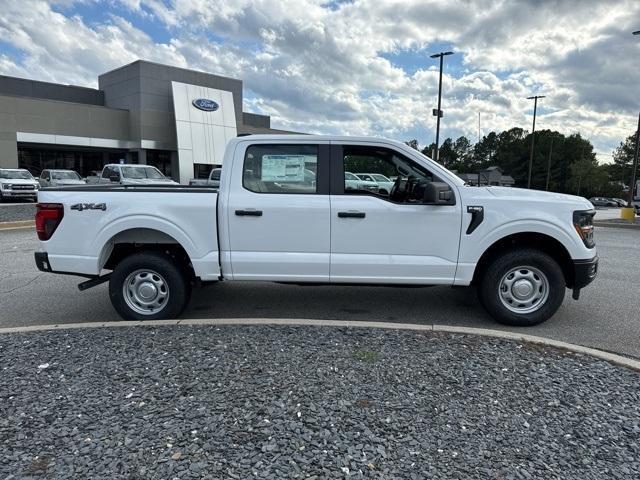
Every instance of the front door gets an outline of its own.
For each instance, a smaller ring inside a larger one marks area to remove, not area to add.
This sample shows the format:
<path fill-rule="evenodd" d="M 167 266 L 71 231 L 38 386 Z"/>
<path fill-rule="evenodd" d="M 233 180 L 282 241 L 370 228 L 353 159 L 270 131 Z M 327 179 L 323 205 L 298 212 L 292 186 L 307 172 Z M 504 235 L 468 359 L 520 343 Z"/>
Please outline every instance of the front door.
<path fill-rule="evenodd" d="M 234 162 L 227 207 L 229 242 L 229 253 L 232 273 L 235 280 L 259 280 L 263 279 L 298 282 L 329 282 L 330 228 L 329 170 L 329 144 L 316 142 L 283 145 L 263 143 L 252 144 L 245 147 L 243 162 Z"/>
<path fill-rule="evenodd" d="M 448 205 L 424 204 L 425 185 L 429 182 L 443 182 L 429 171 L 428 167 L 390 148 L 379 145 L 332 145 L 331 226 L 331 271 L 331 282 L 442 284 L 453 284 L 456 270 L 461 226 L 461 212 L 460 201 L 456 199 L 455 187 L 451 186 L 452 202 Z M 394 186 L 389 194 L 373 191 L 365 185 L 355 189 L 345 187 L 345 176 L 351 173 L 356 175 L 361 172 L 383 175 L 394 180 Z"/>

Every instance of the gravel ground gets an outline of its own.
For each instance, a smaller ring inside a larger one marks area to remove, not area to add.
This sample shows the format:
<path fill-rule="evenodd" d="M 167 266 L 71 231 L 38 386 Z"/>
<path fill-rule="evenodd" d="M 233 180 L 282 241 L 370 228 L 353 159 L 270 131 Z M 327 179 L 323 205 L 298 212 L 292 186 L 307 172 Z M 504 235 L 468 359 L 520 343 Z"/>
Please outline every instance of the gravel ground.
<path fill-rule="evenodd" d="M 181 326 L 161 327 L 105 328 L 0 335 L 0 478 L 404 478 L 573 479 L 638 478 L 640 474 L 640 374 L 589 357 L 538 346 L 488 338 L 448 334 L 351 328 L 240 326 Z"/>
<path fill-rule="evenodd" d="M 36 209 L 35 203 L 23 203 L 12 205 L 4 205 L 0 203 L 0 222 L 18 221 L 27 220 L 33 220 L 35 215 Z"/>

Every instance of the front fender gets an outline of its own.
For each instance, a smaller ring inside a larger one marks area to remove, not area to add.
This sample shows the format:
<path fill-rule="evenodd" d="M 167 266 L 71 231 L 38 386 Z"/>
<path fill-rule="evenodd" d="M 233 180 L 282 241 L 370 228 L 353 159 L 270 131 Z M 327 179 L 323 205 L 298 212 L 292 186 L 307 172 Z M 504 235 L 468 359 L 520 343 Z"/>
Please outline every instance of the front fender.
<path fill-rule="evenodd" d="M 563 245 L 572 259 L 589 259 L 595 255 L 595 251 L 586 248 L 577 234 L 568 229 L 549 221 L 543 220 L 526 219 L 507 222 L 495 228 L 480 228 L 470 235 L 466 235 L 462 231 L 458 268 L 456 274 L 455 285 L 469 285 L 472 280 L 476 266 L 483 254 L 498 241 L 515 234 L 533 233 L 546 235 L 556 240 Z"/>

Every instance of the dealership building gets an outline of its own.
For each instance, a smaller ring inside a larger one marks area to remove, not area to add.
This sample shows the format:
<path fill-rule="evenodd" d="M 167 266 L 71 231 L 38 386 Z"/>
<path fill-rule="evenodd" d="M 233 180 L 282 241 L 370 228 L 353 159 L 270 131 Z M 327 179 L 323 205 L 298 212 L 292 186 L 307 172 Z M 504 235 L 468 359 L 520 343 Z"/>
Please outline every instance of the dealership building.
<path fill-rule="evenodd" d="M 229 140 L 239 135 L 257 133 L 291 133 L 270 128 L 270 117 L 242 111 L 243 99 L 242 80 L 139 60 L 98 76 L 98 89 L 49 83 L 0 75 L 0 168 L 26 168 L 35 176 L 43 169 L 72 169 L 84 176 L 99 172 L 106 163 L 134 163 L 152 165 L 184 184 L 192 177 L 205 177 L 214 165 L 221 165 L 224 149 Z"/>

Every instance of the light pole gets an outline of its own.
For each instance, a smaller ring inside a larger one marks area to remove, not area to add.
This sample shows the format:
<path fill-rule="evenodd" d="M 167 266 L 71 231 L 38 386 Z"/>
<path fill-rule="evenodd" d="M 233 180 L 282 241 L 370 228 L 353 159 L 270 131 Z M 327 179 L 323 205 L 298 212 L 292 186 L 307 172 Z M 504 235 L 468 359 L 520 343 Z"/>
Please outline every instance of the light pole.
<path fill-rule="evenodd" d="M 529 161 L 528 170 L 528 179 L 527 188 L 530 189 L 531 187 L 532 163 L 533 159 L 534 145 L 535 127 L 537 108 L 537 103 L 538 99 L 544 98 L 546 97 L 537 95 L 535 96 L 527 97 L 527 99 L 534 99 L 534 107 L 533 122 L 531 144 L 530 157 Z"/>
<path fill-rule="evenodd" d="M 638 159 L 640 147 L 640 114 L 639 114 L 637 131 L 636 132 L 636 142 L 634 158 L 632 170 L 632 179 L 631 184 L 629 190 L 629 200 L 628 206 L 633 208 L 633 203 L 634 197 L 633 192 L 636 182 L 636 172 L 638 163 Z M 633 35 L 640 35 L 640 30 L 633 32 Z"/>
<path fill-rule="evenodd" d="M 439 161 L 439 139 L 440 123 L 440 119 L 443 115 L 441 108 L 442 79 L 443 69 L 443 57 L 446 56 L 451 55 L 455 52 L 447 51 L 445 52 L 441 52 L 437 54 L 430 55 L 430 58 L 439 58 L 439 77 L 438 100 L 438 104 L 437 109 L 433 109 L 433 115 L 437 117 L 436 141 L 435 142 L 435 159 L 433 160 Z"/>
<path fill-rule="evenodd" d="M 640 115 L 639 113 L 635 142 L 636 142 L 635 149 L 634 159 L 633 163 L 632 170 L 631 182 L 629 190 L 628 207 L 633 207 L 634 196 L 633 192 L 636 185 L 636 172 L 638 163 L 638 159 L 640 147 Z M 640 191 L 638 193 L 640 196 Z"/>

